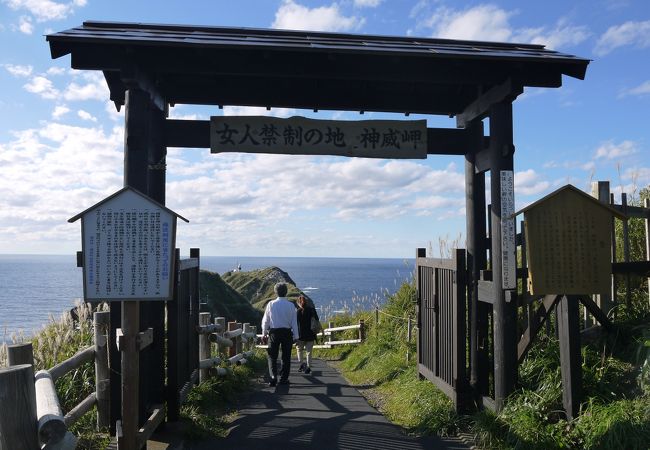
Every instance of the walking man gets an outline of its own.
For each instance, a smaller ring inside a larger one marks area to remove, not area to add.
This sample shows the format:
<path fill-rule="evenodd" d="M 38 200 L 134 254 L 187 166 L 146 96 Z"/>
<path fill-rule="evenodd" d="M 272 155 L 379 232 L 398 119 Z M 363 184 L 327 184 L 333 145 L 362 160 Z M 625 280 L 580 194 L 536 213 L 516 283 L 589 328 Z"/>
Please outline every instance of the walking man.
<path fill-rule="evenodd" d="M 286 283 L 277 283 L 274 288 L 277 298 L 267 304 L 262 321 L 262 328 L 263 340 L 268 342 L 268 359 L 270 379 L 269 386 L 274 387 L 278 382 L 277 358 L 281 347 L 282 353 L 282 364 L 281 373 L 279 381 L 280 384 L 288 384 L 288 380 L 290 369 L 292 346 L 294 342 L 298 337 L 298 331 L 296 311 L 295 305 L 290 301 L 286 297 L 288 289 Z"/>

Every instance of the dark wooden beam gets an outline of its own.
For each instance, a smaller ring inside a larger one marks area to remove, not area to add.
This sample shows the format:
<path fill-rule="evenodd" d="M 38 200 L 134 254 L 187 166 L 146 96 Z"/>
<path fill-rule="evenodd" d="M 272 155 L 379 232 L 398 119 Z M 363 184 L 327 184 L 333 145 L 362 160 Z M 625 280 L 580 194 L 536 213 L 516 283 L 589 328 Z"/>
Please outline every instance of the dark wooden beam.
<path fill-rule="evenodd" d="M 210 148 L 210 122 L 207 120 L 195 120 L 195 121 L 169 119 L 165 121 L 165 146 L 170 147 L 201 148 Z M 455 155 L 464 155 L 467 150 L 470 140 L 470 132 L 464 129 L 427 128 L 428 154 Z"/>
<path fill-rule="evenodd" d="M 579 300 L 602 326 L 609 331 L 613 330 L 613 325 L 607 316 L 589 296 L 580 296 Z"/>
<path fill-rule="evenodd" d="M 513 83 L 510 77 L 506 81 L 491 88 L 479 96 L 463 110 L 463 112 L 457 115 L 457 125 L 460 129 L 466 127 L 469 122 L 476 119 L 481 119 L 488 115 L 490 108 L 494 105 L 503 102 L 511 102 L 515 100 L 517 96 L 523 92 L 523 87 L 517 84 Z"/>
<path fill-rule="evenodd" d="M 612 263 L 612 274 L 634 274 L 643 277 L 650 277 L 650 261 L 636 261 L 634 262 L 622 262 Z"/>

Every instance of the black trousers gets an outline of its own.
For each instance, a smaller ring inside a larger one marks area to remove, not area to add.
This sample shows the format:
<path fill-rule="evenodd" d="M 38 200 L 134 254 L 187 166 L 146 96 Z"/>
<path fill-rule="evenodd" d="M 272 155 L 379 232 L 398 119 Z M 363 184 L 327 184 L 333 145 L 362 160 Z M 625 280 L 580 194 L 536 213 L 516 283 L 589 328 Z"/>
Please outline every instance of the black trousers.
<path fill-rule="evenodd" d="M 269 373 L 272 378 L 277 378 L 278 373 L 277 366 L 277 360 L 280 347 L 282 351 L 282 358 L 281 379 L 284 380 L 288 379 L 290 372 L 291 355 L 293 342 L 293 334 L 290 329 L 282 328 L 278 328 L 269 330 L 269 345 L 267 351 L 268 355 Z"/>

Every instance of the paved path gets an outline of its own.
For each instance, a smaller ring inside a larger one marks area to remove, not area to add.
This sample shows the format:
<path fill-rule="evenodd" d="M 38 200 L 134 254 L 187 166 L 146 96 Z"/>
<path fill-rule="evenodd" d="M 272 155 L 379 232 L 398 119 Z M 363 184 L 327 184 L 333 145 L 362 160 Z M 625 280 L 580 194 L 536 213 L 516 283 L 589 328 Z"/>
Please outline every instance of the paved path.
<path fill-rule="evenodd" d="M 186 443 L 184 448 L 189 450 L 226 449 L 244 450 L 249 449 L 269 450 L 276 449 L 288 450 L 292 449 L 331 450 L 339 449 L 386 450 L 455 449 L 468 449 L 458 440 L 433 437 L 415 438 L 404 435 L 398 427 L 392 424 L 366 402 L 364 397 L 344 380 L 335 369 L 320 360 L 315 360 L 310 375 L 305 375 L 297 372 L 297 363 L 293 361 L 290 385 L 280 385 L 274 388 L 266 387 L 253 393 L 240 408 L 240 412 L 228 437 L 224 439 L 216 438 L 198 443 Z"/>

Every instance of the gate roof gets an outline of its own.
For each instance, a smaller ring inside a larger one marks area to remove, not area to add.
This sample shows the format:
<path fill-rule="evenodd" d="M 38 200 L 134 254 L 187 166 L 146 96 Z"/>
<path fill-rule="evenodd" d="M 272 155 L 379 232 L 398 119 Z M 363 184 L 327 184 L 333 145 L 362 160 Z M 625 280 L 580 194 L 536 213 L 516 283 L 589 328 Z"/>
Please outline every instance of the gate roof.
<path fill-rule="evenodd" d="M 589 60 L 549 50 L 540 45 L 466 41 L 408 37 L 396 37 L 285 30 L 102 22 L 87 21 L 81 26 L 47 36 L 53 59 L 71 53 L 73 69 L 102 70 L 110 87 L 111 98 L 118 106 L 124 104 L 126 88 L 133 82 L 157 95 L 161 101 L 176 104 L 238 105 L 314 109 L 373 111 L 454 115 L 459 114 L 491 88 L 505 83 L 519 90 L 525 86 L 560 87 L 563 74 L 583 80 Z"/>

